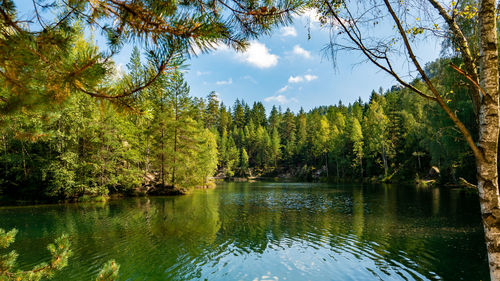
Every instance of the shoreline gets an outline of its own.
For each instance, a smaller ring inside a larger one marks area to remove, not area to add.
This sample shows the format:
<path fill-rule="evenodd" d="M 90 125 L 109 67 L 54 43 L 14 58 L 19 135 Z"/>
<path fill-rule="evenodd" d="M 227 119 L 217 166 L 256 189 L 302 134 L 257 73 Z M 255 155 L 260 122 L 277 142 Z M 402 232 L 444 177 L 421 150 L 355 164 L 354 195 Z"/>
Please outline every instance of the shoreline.
<path fill-rule="evenodd" d="M 350 183 L 373 184 L 408 184 L 423 187 L 432 187 L 461 188 L 472 189 L 471 186 L 464 184 L 445 184 L 439 183 L 435 180 L 426 180 L 422 179 L 413 181 L 401 182 L 387 182 L 365 178 L 361 180 L 347 179 L 329 180 L 323 177 L 312 181 L 304 180 L 297 177 L 270 177 L 261 176 L 257 177 L 249 177 L 211 178 L 212 181 L 203 186 L 197 186 L 189 188 L 170 187 L 159 191 L 152 188 L 145 190 L 137 189 L 129 193 L 114 193 L 107 195 L 85 195 L 78 197 L 66 199 L 22 199 L 5 196 L 0 195 L 0 208 L 7 207 L 41 206 L 46 205 L 84 203 L 103 203 L 120 199 L 128 198 L 149 197 L 178 196 L 190 195 L 194 190 L 215 189 L 219 183 L 244 182 L 252 183 L 257 182 L 271 182 L 294 183 L 328 183 L 333 184 Z"/>

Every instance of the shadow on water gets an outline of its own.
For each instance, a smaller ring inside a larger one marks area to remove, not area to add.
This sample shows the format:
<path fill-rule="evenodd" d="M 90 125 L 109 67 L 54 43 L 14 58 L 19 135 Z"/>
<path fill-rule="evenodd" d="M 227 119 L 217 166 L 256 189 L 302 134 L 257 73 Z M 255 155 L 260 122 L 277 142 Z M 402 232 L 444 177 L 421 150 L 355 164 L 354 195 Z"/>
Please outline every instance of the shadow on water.
<path fill-rule="evenodd" d="M 133 198 L 101 204 L 75 204 L 6 208 L 0 208 L 0 228 L 19 228 L 19 233 L 13 248 L 20 253 L 19 263 L 23 267 L 29 267 L 47 259 L 46 245 L 62 233 L 70 233 L 74 255 L 70 260 L 70 265 L 56 276 L 55 280 L 91 280 L 105 261 L 114 257 L 121 265 L 121 280 L 444 280 L 488 280 L 487 260 L 476 195 L 459 190 L 434 188 L 420 189 L 412 186 L 374 185 L 369 186 L 279 183 L 225 183 L 212 190 L 200 190 L 188 196 L 172 197 Z"/>

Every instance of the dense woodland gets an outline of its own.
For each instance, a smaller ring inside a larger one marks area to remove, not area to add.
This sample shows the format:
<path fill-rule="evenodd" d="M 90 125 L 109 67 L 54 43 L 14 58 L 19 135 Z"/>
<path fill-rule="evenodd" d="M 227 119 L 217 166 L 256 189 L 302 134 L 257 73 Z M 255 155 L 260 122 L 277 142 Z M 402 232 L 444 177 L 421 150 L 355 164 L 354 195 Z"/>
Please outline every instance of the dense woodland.
<path fill-rule="evenodd" d="M 441 171 L 440 180 L 444 183 L 456 183 L 460 177 L 474 179 L 474 161 L 459 133 L 436 104 L 423 99 L 404 88 L 395 86 L 388 90 L 380 89 L 371 93 L 370 100 L 365 102 L 360 99 L 352 104 L 345 105 L 340 102 L 336 105 L 318 107 L 306 112 L 302 110 L 297 113 L 274 107 L 267 116 L 263 104 L 258 101 L 251 106 L 238 99 L 232 107 L 219 106 L 216 125 L 219 135 L 219 170 L 226 176 L 266 175 L 271 176 L 292 176 L 303 180 L 326 179 L 330 180 L 411 181 L 429 176 L 429 170 L 433 165 Z M 455 93 L 451 88 L 456 84 L 462 82 L 460 77 L 445 68 L 451 59 L 442 59 L 427 65 L 427 71 L 453 99 L 448 101 L 473 130 L 475 125 L 474 117 L 468 98 L 467 88 Z M 217 102 L 214 96 L 209 96 L 209 116 L 213 116 L 210 112 L 217 108 Z M 414 84 L 422 83 L 419 79 Z"/>
<path fill-rule="evenodd" d="M 29 198 L 75 199 L 85 195 L 130 194 L 150 192 L 184 192 L 196 186 L 208 186 L 212 178 L 255 177 L 284 177 L 296 180 L 412 181 L 428 177 L 430 168 L 434 166 L 440 171 L 439 180 L 444 183 L 456 183 L 461 177 L 473 182 L 474 158 L 459 131 L 437 104 L 420 97 L 405 87 L 395 86 L 390 89 L 373 91 L 368 101 L 359 100 L 351 104 L 344 104 L 336 100 L 307 112 L 273 107 L 269 113 L 261 102 L 250 104 L 238 99 L 231 105 L 220 104 L 216 93 L 207 88 L 207 98 L 194 98 L 183 78 L 183 63 L 195 47 L 205 52 L 223 41 L 235 48 L 245 47 L 245 38 L 252 38 L 290 21 L 292 12 L 304 3 L 292 1 L 283 3 L 281 12 L 275 9 L 254 11 L 252 7 L 240 6 L 256 22 L 242 26 L 236 17 L 233 26 L 215 14 L 213 19 L 192 16 L 201 23 L 197 26 L 174 7 L 160 6 L 152 2 L 150 7 L 139 3 L 103 2 L 98 10 L 87 10 L 86 1 L 73 3 L 70 10 L 61 9 L 61 19 L 39 32 L 17 21 L 16 6 L 8 0 L 2 5 L 0 75 L 1 122 L 0 131 L 0 193 L 8 197 Z M 444 40 L 442 58 L 427 65 L 425 72 L 442 93 L 442 97 L 473 135 L 478 131 L 470 95 L 474 90 L 464 77 L 449 67 L 450 62 L 459 65 L 463 62 L 452 41 Z M 144 39 L 152 40 L 133 49 L 126 71 L 119 71 L 111 57 L 127 43 L 139 43 Z M 96 46 L 94 34 L 86 35 L 86 25 L 100 28 L 107 35 L 109 50 L 101 50 Z M 159 22 L 175 22 L 175 30 L 156 29 Z M 410 84 L 428 94 L 425 82 L 417 78 Z M 98 22 L 110 18 L 121 24 L 101 27 Z M 151 18 L 138 18 L 139 25 L 133 20 L 138 14 L 130 11 L 146 12 Z M 473 28 L 462 22 L 467 35 L 474 36 Z M 206 10 L 202 7 L 192 7 L 202 15 Z M 348 96 L 357 96 L 363 93 L 339 93 Z M 459 7 L 467 12 L 467 4 Z M 38 18 L 40 26 L 46 25 Z"/>
<path fill-rule="evenodd" d="M 339 104 L 294 112 L 275 107 L 267 114 L 261 101 L 250 105 L 237 99 L 232 107 L 220 104 L 217 94 L 213 91 L 204 99 L 191 97 L 181 71 L 176 72 L 161 77 L 150 87 L 137 94 L 125 105 L 113 103 L 83 94 L 72 95 L 63 101 L 46 106 L 35 106 L 29 111 L 23 110 L 4 116 L 2 122 L 0 167 L 2 192 L 11 196 L 27 198 L 76 198 L 85 195 L 106 195 L 110 193 L 132 194 L 149 191 L 160 192 L 174 188 L 183 192 L 195 186 L 206 186 L 214 175 L 220 178 L 245 177 L 285 177 L 297 180 L 317 180 L 414 181 L 428 176 L 430 167 L 435 166 L 441 171 L 440 180 L 445 183 L 456 183 L 459 177 L 474 179 L 474 163 L 472 156 L 460 135 L 436 104 L 425 100 L 403 88 L 395 86 L 390 89 L 373 91 L 369 101 L 358 100 L 352 104 Z M 468 126 L 473 127 L 475 123 L 466 87 L 459 93 L 451 89 L 463 79 L 446 67 L 450 59 L 441 59 L 428 65 L 426 70 L 453 99 L 448 100 Z M 135 48 L 128 66 L 129 79 L 143 79 L 141 55 Z M 92 47 L 81 38 L 79 44 Z M 415 85 L 423 82 L 414 80 Z"/>

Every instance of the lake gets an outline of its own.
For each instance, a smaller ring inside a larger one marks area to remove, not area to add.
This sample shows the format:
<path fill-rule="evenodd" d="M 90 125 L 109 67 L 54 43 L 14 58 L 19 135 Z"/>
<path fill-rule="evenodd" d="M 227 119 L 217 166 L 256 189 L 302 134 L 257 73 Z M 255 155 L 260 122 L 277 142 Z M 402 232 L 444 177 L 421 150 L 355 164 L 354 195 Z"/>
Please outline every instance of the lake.
<path fill-rule="evenodd" d="M 47 260 L 49 256 L 46 246 L 63 233 L 68 233 L 71 239 L 73 255 L 70 259 L 69 266 L 55 276 L 54 280 L 94 280 L 103 263 L 114 258 L 120 265 L 120 280 L 375 280 L 489 280 L 487 258 L 480 218 L 477 194 L 460 189 L 438 188 L 419 188 L 408 185 L 373 185 L 290 183 L 258 183 L 223 183 L 210 190 L 196 190 L 193 194 L 185 196 L 129 198 L 100 203 L 63 204 L 0 208 L 0 228 L 9 229 L 15 227 L 19 230 L 16 241 L 11 248 L 19 252 L 18 266 L 25 268 Z"/>

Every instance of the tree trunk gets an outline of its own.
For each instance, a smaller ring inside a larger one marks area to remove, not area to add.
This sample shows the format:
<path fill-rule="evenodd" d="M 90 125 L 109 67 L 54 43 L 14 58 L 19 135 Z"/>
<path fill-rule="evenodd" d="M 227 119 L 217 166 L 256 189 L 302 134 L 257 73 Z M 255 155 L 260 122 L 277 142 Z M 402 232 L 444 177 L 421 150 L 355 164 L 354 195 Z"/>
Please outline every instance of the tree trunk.
<path fill-rule="evenodd" d="M 385 150 L 385 146 L 383 143 L 382 148 L 382 154 L 384 169 L 384 177 L 387 178 L 388 172 L 388 167 L 387 158 Z"/>
<path fill-rule="evenodd" d="M 488 162 L 494 159 L 490 158 L 496 158 L 496 156 L 490 156 L 488 160 L 484 161 L 478 161 L 477 164 L 478 187 L 481 207 L 481 214 L 484 228 L 490 271 L 491 280 L 500 280 L 500 209 L 498 203 L 498 187 L 497 164 Z"/>
<path fill-rule="evenodd" d="M 149 157 L 150 153 L 150 135 L 151 134 L 147 133 L 146 138 L 146 157 L 145 172 L 146 176 L 148 175 L 149 171 L 150 161 Z M 148 128 L 149 130 L 149 125 Z"/>
<path fill-rule="evenodd" d="M 164 160 L 164 132 L 163 125 L 162 123 L 161 136 L 161 172 L 161 177 L 162 187 L 165 187 L 165 177 Z"/>
<path fill-rule="evenodd" d="M 363 180 L 363 173 L 364 175 L 363 171 L 364 173 L 363 168 L 363 161 L 361 156 L 360 158 L 360 164 L 361 176 L 361 180 Z"/>
<path fill-rule="evenodd" d="M 337 177 L 337 181 L 338 181 L 340 177 L 339 164 L 338 158 L 336 156 L 336 165 Z"/>
<path fill-rule="evenodd" d="M 499 89 L 497 36 L 496 9 L 496 0 L 484 0 L 480 2 L 479 14 L 480 38 L 480 83 L 483 90 L 483 95 L 479 111 L 479 148 L 483 155 L 483 160 L 476 157 L 478 185 L 482 217 L 488 254 L 491 280 L 500 280 L 500 215 L 498 181 L 497 160 L 499 129 L 499 97 L 498 93 Z"/>
<path fill-rule="evenodd" d="M 104 138 L 103 133 L 104 129 L 102 127 L 102 115 L 100 121 L 101 121 L 100 144 L 99 148 L 100 162 L 100 187 L 104 186 L 104 159 L 103 154 Z"/>
<path fill-rule="evenodd" d="M 176 160 L 177 152 L 177 127 L 176 127 L 175 126 L 174 133 L 174 141 L 173 154 L 173 158 L 172 175 L 172 185 L 175 186 L 176 176 Z M 177 126 L 177 123 L 176 125 Z"/>
<path fill-rule="evenodd" d="M 327 181 L 329 177 L 329 173 L 328 160 L 328 153 L 326 153 L 325 158 L 326 167 L 327 179 Z"/>
<path fill-rule="evenodd" d="M 28 178 L 27 177 L 27 171 L 25 155 L 24 143 L 25 142 L 21 141 L 22 158 L 23 163 L 24 179 Z"/>
<path fill-rule="evenodd" d="M 176 176 L 176 171 L 177 143 L 178 139 L 177 141 L 178 136 L 177 129 L 179 117 L 178 106 L 178 95 L 176 90 L 174 98 L 174 112 L 175 116 L 174 117 L 175 121 L 174 126 L 174 135 L 173 156 L 172 177 L 172 186 L 176 187 L 175 186 Z"/>

